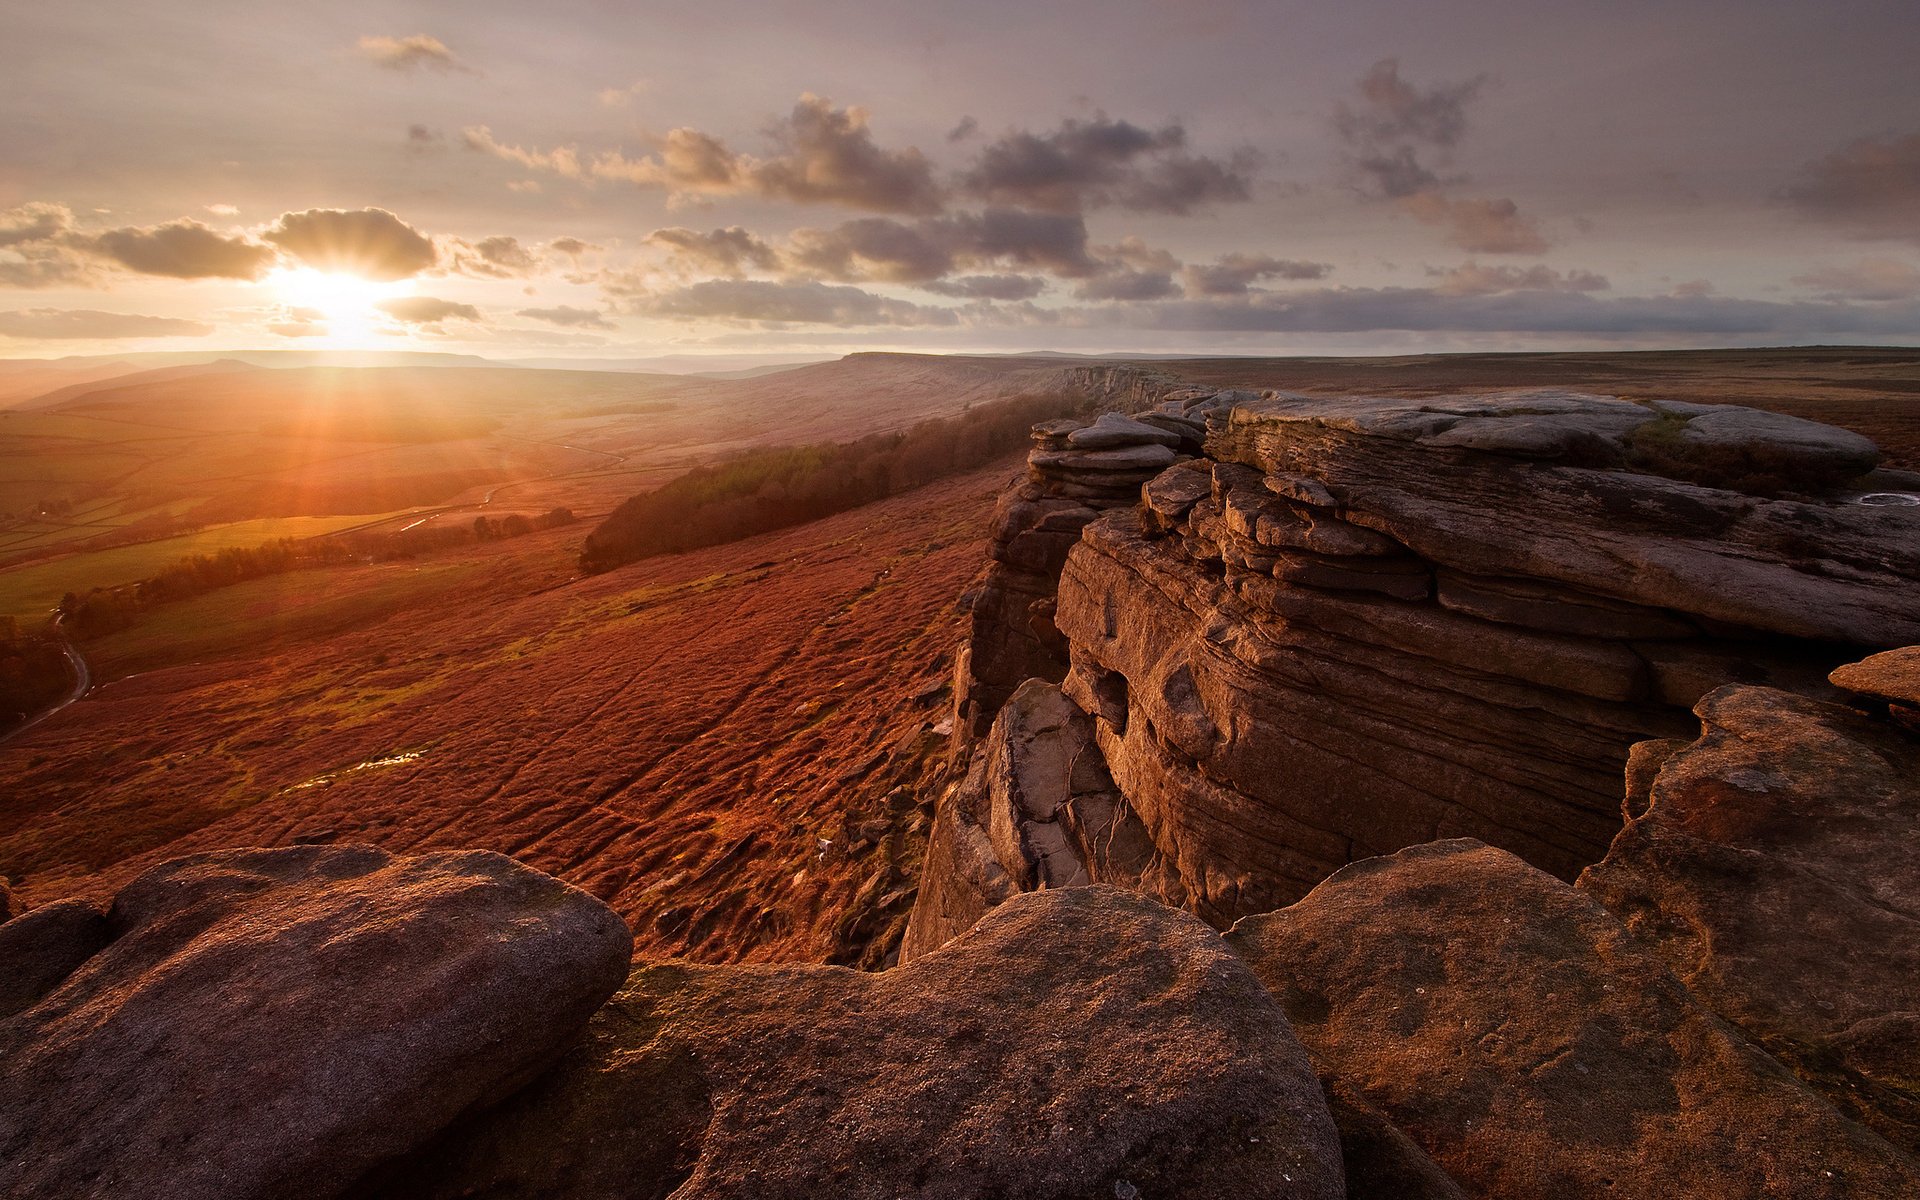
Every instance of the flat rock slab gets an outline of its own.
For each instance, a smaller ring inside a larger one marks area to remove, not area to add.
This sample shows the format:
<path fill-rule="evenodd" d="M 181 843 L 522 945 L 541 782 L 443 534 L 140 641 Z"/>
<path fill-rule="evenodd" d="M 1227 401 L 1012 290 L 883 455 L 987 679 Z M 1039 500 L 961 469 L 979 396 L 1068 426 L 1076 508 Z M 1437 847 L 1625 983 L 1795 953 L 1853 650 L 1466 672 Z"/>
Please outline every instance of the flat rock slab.
<path fill-rule="evenodd" d="M 1830 682 L 1843 690 L 1884 703 L 1920 708 L 1920 646 L 1908 646 L 1872 655 L 1859 662 L 1837 668 L 1829 676 Z"/>
<path fill-rule="evenodd" d="M 1586 871 L 1579 882 L 1661 953 L 1694 992 L 1848 1110 L 1912 1151 L 1920 1151 L 1920 849 L 1920 739 L 1846 708 L 1767 688 L 1730 686 L 1708 694 L 1697 706 L 1703 734 L 1691 745 L 1660 747 L 1643 756 L 1657 766 L 1643 803 L 1601 862 Z"/>
<path fill-rule="evenodd" d="M 1156 471 L 1172 464 L 1178 456 L 1168 445 L 1149 445 L 1136 445 L 1104 450 L 1065 450 L 1059 451 L 1037 450 L 1029 454 L 1029 463 L 1041 468 L 1059 468 L 1083 472 L 1131 472 L 1147 470 Z"/>
<path fill-rule="evenodd" d="M 1712 1013 L 1591 897 L 1477 841 L 1457 840 L 1424 845 L 1345 867 L 1289 909 L 1240 921 L 1228 938 L 1287 1007 L 1300 1040 L 1340 1079 L 1351 1084 L 1476 1197 L 1738 1197 L 1853 1198 L 1920 1195 L 1920 1164 L 1835 1109 Z"/>
<path fill-rule="evenodd" d="M 1020 1197 L 1024 1200 L 1125 1197 L 1344 1197 L 1339 1145 L 1322 1091 L 1279 1006 L 1213 931 L 1193 917 L 1111 888 L 1035 892 L 1007 900 L 964 937 L 912 963 L 877 975 L 827 967 L 643 967 L 594 1021 L 586 1041 L 543 1079 L 410 1163 L 375 1195 L 414 1198 L 754 1197 L 758 1200 Z"/>
<path fill-rule="evenodd" d="M 334 1197 L 373 1165 L 416 1147 L 470 1107 L 496 1099 L 543 1067 L 617 987 L 627 970 L 632 938 L 616 913 L 588 895 L 498 854 L 475 852 L 397 858 L 368 846 L 219 851 L 154 867 L 118 893 L 108 917 L 113 938 L 45 997 L 0 1025 L 0 1195 L 26 1197 L 191 1197 L 200 1200 Z"/>
<path fill-rule="evenodd" d="M 1115 413 L 1108 413 L 1098 417 L 1091 426 L 1070 432 L 1067 437 L 1068 444 L 1077 449 L 1101 449 L 1148 444 L 1178 447 L 1184 440 L 1180 434 L 1148 423 Z"/>

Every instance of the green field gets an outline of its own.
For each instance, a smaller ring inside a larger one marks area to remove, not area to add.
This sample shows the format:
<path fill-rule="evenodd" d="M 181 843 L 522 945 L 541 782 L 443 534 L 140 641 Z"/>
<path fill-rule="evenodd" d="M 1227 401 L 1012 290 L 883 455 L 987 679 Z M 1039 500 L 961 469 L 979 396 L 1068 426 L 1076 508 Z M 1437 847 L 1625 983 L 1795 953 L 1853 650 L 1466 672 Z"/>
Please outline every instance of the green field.
<path fill-rule="evenodd" d="M 261 648 L 286 639 L 319 636 L 351 628 L 433 600 L 485 569 L 476 559 L 455 559 L 424 563 L 407 562 L 372 566 L 339 566 L 292 571 L 247 582 L 153 609 L 135 626 L 86 643 L 83 648 L 97 681 L 182 663 L 209 660 Z"/>
<path fill-rule="evenodd" d="M 76 555 L 0 572 L 0 615 L 15 615 L 24 624 L 45 618 L 65 593 L 137 582 L 182 559 L 231 547 L 251 547 L 284 538 L 307 538 L 375 521 L 378 516 L 349 516 L 272 518 L 237 522 L 181 536 Z"/>

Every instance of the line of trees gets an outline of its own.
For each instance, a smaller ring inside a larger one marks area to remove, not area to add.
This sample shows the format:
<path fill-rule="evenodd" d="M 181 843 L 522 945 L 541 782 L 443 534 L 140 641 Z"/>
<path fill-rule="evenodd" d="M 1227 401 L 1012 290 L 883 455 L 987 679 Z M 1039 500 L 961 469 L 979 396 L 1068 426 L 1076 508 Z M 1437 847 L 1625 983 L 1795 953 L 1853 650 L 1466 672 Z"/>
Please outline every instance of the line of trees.
<path fill-rule="evenodd" d="M 84 641 L 132 626 L 147 609 L 251 580 L 298 569 L 353 562 L 377 562 L 407 559 L 455 546 L 504 539 L 574 523 L 575 515 L 562 506 L 532 519 L 517 513 L 498 520 L 479 515 L 470 523 L 419 526 L 401 531 L 363 531 L 304 539 L 280 539 L 252 547 L 229 547 L 213 553 L 185 557 L 152 576 L 133 583 L 65 595 L 59 608 L 73 637 Z"/>
<path fill-rule="evenodd" d="M 1033 395 L 975 406 L 956 416 L 923 421 L 905 430 L 872 435 L 855 441 L 750 450 L 711 465 L 696 468 L 653 491 L 626 499 L 587 537 L 579 559 L 582 571 L 596 573 L 652 556 L 710 546 L 840 513 L 983 465 L 1023 445 L 1036 421 L 1087 414 L 1098 405 L 1087 395 Z"/>
<path fill-rule="evenodd" d="M 62 645 L 53 637 L 45 634 L 21 632 L 12 616 L 0 617 L 0 732 L 10 729 L 64 697 L 74 682 Z"/>

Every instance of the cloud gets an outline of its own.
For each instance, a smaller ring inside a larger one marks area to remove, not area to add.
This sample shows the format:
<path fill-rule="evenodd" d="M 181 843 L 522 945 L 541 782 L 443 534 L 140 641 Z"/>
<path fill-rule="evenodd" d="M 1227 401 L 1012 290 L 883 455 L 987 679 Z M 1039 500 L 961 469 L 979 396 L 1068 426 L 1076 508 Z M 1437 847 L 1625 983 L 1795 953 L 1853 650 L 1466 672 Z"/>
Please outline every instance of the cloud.
<path fill-rule="evenodd" d="M 385 209 L 369 208 L 357 210 L 315 209 L 285 214 L 261 236 L 309 266 L 325 271 L 349 272 L 374 281 L 389 281 L 406 278 L 433 267 L 439 259 L 432 240 Z"/>
<path fill-rule="evenodd" d="M 979 129 L 979 122 L 973 116 L 964 116 L 947 132 L 945 140 L 951 143 L 963 141 L 975 135 Z"/>
<path fill-rule="evenodd" d="M 959 324 L 959 314 L 950 308 L 920 305 L 877 295 L 855 287 L 829 285 L 817 282 L 782 282 L 747 280 L 709 280 L 637 300 L 634 311 L 646 315 L 685 321 L 714 321 L 847 326 L 918 326 Z"/>
<path fill-rule="evenodd" d="M 421 33 L 399 38 L 387 36 L 362 36 L 357 43 L 358 51 L 370 61 L 381 67 L 398 71 L 407 71 L 424 68 L 445 72 L 469 70 L 447 46 L 436 38 Z"/>
<path fill-rule="evenodd" d="M 598 94 L 598 100 L 604 106 L 612 108 L 623 107 L 631 103 L 633 99 L 651 90 L 654 84 L 644 79 L 635 81 L 623 88 L 604 88 Z"/>
<path fill-rule="evenodd" d="M 1790 303 L 1693 296 L 1599 298 L 1587 292 L 1518 291 L 1487 295 L 1450 295 L 1435 289 L 1389 288 L 1328 288 L 1254 294 L 1244 300 L 1188 300 L 1082 309 L 1062 316 L 1075 324 L 1180 331 L 1288 333 L 1382 332 L 1389 331 L 1704 338 L 1800 338 L 1841 335 L 1907 336 L 1920 320 L 1920 306 Z"/>
<path fill-rule="evenodd" d="M 586 253 L 603 250 L 603 246 L 572 237 L 561 237 L 547 243 L 550 249 L 571 259 L 577 259 Z"/>
<path fill-rule="evenodd" d="M 1450 198 L 1435 192 L 1422 192 L 1399 200 L 1401 208 L 1422 222 L 1443 227 L 1450 242 L 1461 249 L 1475 253 L 1510 254 L 1537 254 L 1547 251 L 1549 243 L 1531 219 L 1521 214 L 1513 200 L 1500 198 Z"/>
<path fill-rule="evenodd" d="M 1146 271 L 1130 269 L 1119 269 L 1091 278 L 1075 289 L 1074 296 L 1087 300 L 1143 301 L 1160 299 L 1179 294 L 1181 289 L 1175 284 L 1171 271 Z"/>
<path fill-rule="evenodd" d="M 221 216 L 236 216 L 240 210 L 232 204 L 220 203 L 205 205 L 205 211 L 211 214 Z"/>
<path fill-rule="evenodd" d="M 453 238 L 448 244 L 449 269 L 456 273 L 481 278 L 517 278 L 535 274 L 542 265 L 539 257 L 511 236 L 491 236 L 472 243 Z"/>
<path fill-rule="evenodd" d="M 408 154 L 417 156 L 443 152 L 446 146 L 446 135 L 441 131 L 420 123 L 413 123 L 408 126 L 405 145 Z"/>
<path fill-rule="evenodd" d="M 916 148 L 886 149 L 874 142 L 863 108 L 838 109 L 827 99 L 806 93 L 789 113 L 771 124 L 766 132 L 776 151 L 770 158 L 737 153 L 714 135 L 684 126 L 668 131 L 649 154 L 634 159 L 615 149 L 586 157 L 575 145 L 543 150 L 501 142 L 486 126 L 469 127 L 462 135 L 468 148 L 521 166 L 580 181 L 607 180 L 663 189 L 673 194 L 712 195 L 754 195 L 800 203 L 822 203 L 886 213 L 932 213 L 942 208 L 943 196 L 929 160 Z"/>
<path fill-rule="evenodd" d="M 956 244 L 964 239 L 953 237 L 954 228 L 945 222 L 933 221 L 910 225 L 884 218 L 867 218 L 846 222 L 832 229 L 799 229 L 792 235 L 787 253 L 787 270 L 791 273 L 819 275 L 830 279 L 851 281 L 924 282 L 937 279 L 954 271 Z"/>
<path fill-rule="evenodd" d="M 430 297 L 401 297 L 379 302 L 374 306 L 394 319 L 408 324 L 433 326 L 452 319 L 478 323 L 483 319 L 478 309 L 471 305 Z"/>
<path fill-rule="evenodd" d="M 1028 300 L 1041 294 L 1047 288 L 1047 280 L 1039 276 L 1011 274 L 973 275 L 949 279 L 929 281 L 920 285 L 923 290 L 939 295 L 972 300 L 1010 301 Z"/>
<path fill-rule="evenodd" d="M 1224 296 L 1245 295 L 1254 283 L 1270 279 L 1301 281 L 1325 278 L 1333 269 L 1331 264 L 1298 260 L 1277 259 L 1272 256 L 1234 252 L 1223 256 L 1212 264 L 1193 264 L 1182 268 L 1181 276 L 1187 294 L 1191 296 Z"/>
<path fill-rule="evenodd" d="M 596 310 L 561 305 L 549 308 L 534 308 L 519 310 L 517 316 L 541 321 L 566 328 L 612 330 L 617 326 Z"/>
<path fill-rule="evenodd" d="M 569 146 L 547 151 L 539 151 L 500 142 L 486 125 L 466 127 L 462 132 L 462 143 L 471 151 L 482 153 L 529 169 L 548 172 L 567 178 L 578 180 L 588 178 L 576 148 Z"/>
<path fill-rule="evenodd" d="M 0 248 L 11 248 L 30 243 L 49 241 L 73 228 L 72 212 L 64 206 L 41 202 L 34 202 L 0 213 Z"/>
<path fill-rule="evenodd" d="M 1427 273 L 1438 280 L 1434 289 L 1444 295 L 1467 296 L 1488 295 L 1513 291 L 1561 291 L 1584 292 L 1608 290 L 1611 285 L 1607 279 L 1591 271 L 1575 270 L 1561 273 L 1542 265 L 1521 268 L 1510 266 L 1485 266 L 1473 261 L 1446 269 L 1429 269 Z"/>
<path fill-rule="evenodd" d="M 769 271 L 777 267 L 780 257 L 771 245 L 739 225 L 704 232 L 681 227 L 656 229 L 643 239 L 645 244 L 669 249 L 675 268 L 683 272 L 703 271 L 737 278 L 749 269 Z"/>
<path fill-rule="evenodd" d="M 1336 108 L 1335 125 L 1342 138 L 1361 146 L 1381 146 L 1402 143 L 1446 148 L 1457 145 L 1467 130 L 1467 107 L 1488 80 L 1484 74 L 1454 83 L 1440 83 L 1423 90 L 1401 78 L 1398 58 L 1387 58 L 1376 62 L 1358 84 L 1361 102 L 1357 107 L 1343 102 Z"/>
<path fill-rule="evenodd" d="M 1861 258 L 1848 264 L 1823 267 L 1793 277 L 1792 282 L 1814 290 L 1826 300 L 1889 301 L 1908 300 L 1920 297 L 1920 269 L 1909 263 L 1882 257 Z"/>
<path fill-rule="evenodd" d="M 1900 137 L 1860 139 L 1803 168 L 1797 181 L 1784 190 L 1784 198 L 1807 217 L 1868 238 L 1920 241 L 1920 132 Z"/>
<path fill-rule="evenodd" d="M 1085 222 L 1078 214 L 1060 214 L 994 207 L 980 212 L 963 212 L 906 222 L 884 217 L 860 218 L 829 228 L 803 228 L 793 232 L 783 247 L 773 247 L 736 228 L 702 236 L 674 230 L 676 237 L 730 238 L 711 266 L 722 273 L 740 274 L 739 267 L 749 265 L 794 278 L 927 284 L 962 269 L 998 273 L 1004 268 L 1044 271 L 1069 278 L 1086 278 L 1100 273 L 1104 266 L 1089 252 Z M 733 255 L 734 243 L 745 244 L 748 238 L 755 254 L 750 262 Z"/>
<path fill-rule="evenodd" d="M 213 325 L 182 319 L 88 310 L 67 310 L 41 308 L 0 312 L 0 337 L 27 339 L 116 339 L 207 336 L 214 332 Z"/>
<path fill-rule="evenodd" d="M 1174 123 L 1153 131 L 1103 114 L 1088 120 L 1068 119 L 1048 132 L 1010 131 L 986 146 L 960 182 L 965 191 L 990 203 L 1068 213 L 1101 207 L 1180 214 L 1210 203 L 1244 201 L 1250 197 L 1251 154 L 1243 153 L 1225 161 L 1187 153 L 1185 128 Z"/>
<path fill-rule="evenodd" d="M 119 228 L 88 236 L 73 235 L 69 241 L 77 248 L 139 274 L 181 279 L 224 278 L 255 280 L 265 275 L 277 258 L 273 248 L 242 237 L 225 236 L 197 221 L 183 219 L 156 226 Z"/>
<path fill-rule="evenodd" d="M 772 159 L 751 165 L 748 172 L 756 187 L 766 194 L 801 202 L 827 202 L 879 212 L 932 212 L 941 206 L 941 194 L 933 179 L 931 163 L 914 147 L 891 152 L 876 145 L 868 128 L 866 111 L 857 107 L 836 110 L 827 98 L 808 94 L 801 97 L 785 121 L 770 131 L 784 153 Z"/>
<path fill-rule="evenodd" d="M 320 336 L 325 336 L 329 331 L 325 324 L 309 321 L 270 322 L 266 327 L 268 331 L 278 336 L 288 338 L 298 338 Z"/>

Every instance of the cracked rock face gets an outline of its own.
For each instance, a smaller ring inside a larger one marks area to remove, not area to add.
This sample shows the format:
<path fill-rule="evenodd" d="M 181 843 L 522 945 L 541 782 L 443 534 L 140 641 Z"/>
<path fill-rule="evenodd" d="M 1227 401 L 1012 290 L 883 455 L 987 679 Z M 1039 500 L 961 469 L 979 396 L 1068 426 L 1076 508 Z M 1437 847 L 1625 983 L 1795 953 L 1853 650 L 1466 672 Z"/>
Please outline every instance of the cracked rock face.
<path fill-rule="evenodd" d="M 1658 746 L 1644 797 L 1602 862 L 1586 870 L 1579 883 L 1657 950 L 1694 992 L 1833 1100 L 1910 1151 L 1920 1151 L 1920 836 L 1920 738 L 1845 707 L 1763 688 L 1726 688 L 1700 701 L 1701 736 L 1695 742 Z"/>
<path fill-rule="evenodd" d="M 0 1029 L 0 1192 L 8 1196 L 257 1198 L 267 1200 L 336 1196 L 369 1167 L 418 1145 L 468 1108 L 499 1098 L 543 1067 L 621 982 L 632 942 L 618 915 L 588 895 L 500 855 L 476 852 L 397 858 L 370 846 L 221 851 L 176 860 L 146 872 L 119 893 L 105 919 L 105 943 Z M 28 914 L 0 929 L 68 950 L 95 934 L 83 918 L 58 930 Z"/>
<path fill-rule="evenodd" d="M 1424 845 L 1347 867 L 1290 908 L 1239 922 L 1228 939 L 1282 1001 L 1301 1040 L 1332 1075 L 1385 1115 L 1471 1195 L 1486 1197 L 1851 1197 L 1912 1195 L 1920 1186 L 1920 1163 L 1848 1118 L 1717 1016 L 1593 898 L 1483 843 L 1458 840 Z"/>
<path fill-rule="evenodd" d="M 1092 720 L 1056 686 L 1037 679 L 1025 682 L 1002 708 L 968 777 L 945 796 L 938 809 L 922 886 L 902 948 L 902 961 L 929 951 L 969 928 L 985 911 L 1015 893 L 1096 883 L 1138 887 L 1143 874 L 1154 868 L 1152 846 L 1130 805 L 1119 795 L 1093 736 Z"/>
<path fill-rule="evenodd" d="M 1191 917 L 1108 887 L 1037 892 L 1008 900 L 968 934 L 936 952 L 876 976 L 832 967 L 643 966 L 594 1020 L 584 1041 L 550 1074 L 496 1110 L 464 1123 L 366 1194 L 402 1198 L 604 1197 L 941 1198 L 1223 1197 L 1342 1198 L 1341 1147 L 1319 1085 L 1278 1004 L 1213 931 Z"/>

